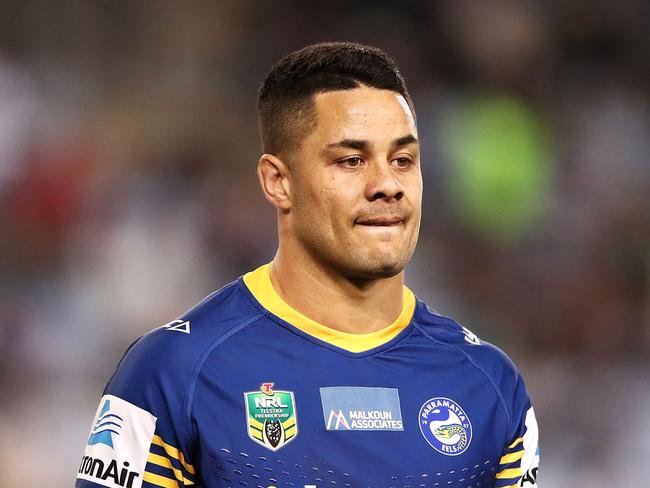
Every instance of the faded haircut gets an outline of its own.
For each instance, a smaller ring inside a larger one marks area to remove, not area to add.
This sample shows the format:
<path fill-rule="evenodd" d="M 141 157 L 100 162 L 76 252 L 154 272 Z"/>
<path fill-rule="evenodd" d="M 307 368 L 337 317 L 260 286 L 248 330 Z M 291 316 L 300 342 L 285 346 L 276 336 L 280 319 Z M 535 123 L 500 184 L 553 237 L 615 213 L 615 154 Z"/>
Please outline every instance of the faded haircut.
<path fill-rule="evenodd" d="M 327 42 L 307 46 L 286 56 L 273 66 L 261 85 L 258 94 L 258 110 L 260 131 L 264 152 L 277 155 L 290 152 L 297 148 L 316 126 L 316 112 L 313 94 L 339 90 L 349 90 L 365 85 L 373 88 L 390 90 L 402 95 L 415 115 L 412 101 L 405 84 L 404 80 L 395 63 L 388 55 L 378 48 L 350 42 Z"/>

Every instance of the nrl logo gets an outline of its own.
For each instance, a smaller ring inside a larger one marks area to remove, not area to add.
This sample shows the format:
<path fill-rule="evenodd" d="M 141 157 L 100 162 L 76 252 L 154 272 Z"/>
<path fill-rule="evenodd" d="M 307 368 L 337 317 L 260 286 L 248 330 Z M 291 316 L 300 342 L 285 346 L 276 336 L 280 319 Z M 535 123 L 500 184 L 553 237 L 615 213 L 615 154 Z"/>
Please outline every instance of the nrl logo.
<path fill-rule="evenodd" d="M 250 438 L 257 443 L 273 451 L 278 450 L 295 438 L 298 432 L 294 394 L 289 391 L 273 390 L 274 383 L 263 383 L 258 391 L 244 393 L 247 418 L 247 431 Z"/>

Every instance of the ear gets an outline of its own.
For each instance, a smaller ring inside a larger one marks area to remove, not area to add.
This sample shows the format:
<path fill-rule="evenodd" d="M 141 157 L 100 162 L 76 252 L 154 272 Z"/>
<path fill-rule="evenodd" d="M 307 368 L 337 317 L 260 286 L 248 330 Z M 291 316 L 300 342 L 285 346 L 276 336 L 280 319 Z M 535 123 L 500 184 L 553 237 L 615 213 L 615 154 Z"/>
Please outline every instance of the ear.
<path fill-rule="evenodd" d="M 266 198 L 278 209 L 286 211 L 291 208 L 291 199 L 290 172 L 288 167 L 282 160 L 275 156 L 270 154 L 263 154 L 259 160 L 257 172 L 261 187 Z"/>

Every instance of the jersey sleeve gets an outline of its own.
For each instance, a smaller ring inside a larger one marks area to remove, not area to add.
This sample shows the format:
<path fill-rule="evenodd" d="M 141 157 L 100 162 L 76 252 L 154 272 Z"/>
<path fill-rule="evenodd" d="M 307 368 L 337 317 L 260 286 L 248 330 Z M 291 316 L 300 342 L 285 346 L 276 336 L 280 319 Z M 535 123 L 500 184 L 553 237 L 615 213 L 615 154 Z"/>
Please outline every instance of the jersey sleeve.
<path fill-rule="evenodd" d="M 184 365 L 187 361 L 170 344 L 180 337 L 171 337 L 167 329 L 161 328 L 153 331 L 132 345 L 118 365 L 101 398 L 95 415 L 77 475 L 75 488 L 95 488 L 99 487 L 122 488 L 180 488 L 195 485 L 196 470 L 191 461 L 191 425 L 184 415 L 190 372 Z"/>
<path fill-rule="evenodd" d="M 495 488 L 509 487 L 516 487 L 537 488 L 537 477 L 540 454 L 538 443 L 538 428 L 533 408 L 522 378 L 517 375 L 513 398 L 511 427 L 508 436 L 507 444 L 504 448 L 495 481 Z"/>

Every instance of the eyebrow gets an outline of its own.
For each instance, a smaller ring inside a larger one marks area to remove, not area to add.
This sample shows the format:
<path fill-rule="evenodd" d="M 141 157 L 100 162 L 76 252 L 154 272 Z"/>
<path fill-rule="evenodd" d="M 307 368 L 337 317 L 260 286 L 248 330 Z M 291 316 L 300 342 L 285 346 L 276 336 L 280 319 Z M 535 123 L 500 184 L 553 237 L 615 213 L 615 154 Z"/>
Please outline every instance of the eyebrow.
<path fill-rule="evenodd" d="M 417 138 L 411 134 L 409 134 L 409 135 L 401 137 L 397 139 L 393 142 L 393 147 L 400 147 L 412 144 L 419 144 L 419 142 Z"/>
<path fill-rule="evenodd" d="M 363 151 L 367 150 L 371 145 L 368 141 L 364 140 L 350 139 L 343 139 L 341 140 L 327 145 L 324 149 L 341 148 L 345 148 Z M 419 142 L 417 138 L 411 134 L 403 136 L 394 140 L 391 145 L 394 148 L 401 147 Z"/>
<path fill-rule="evenodd" d="M 337 142 L 328 144 L 325 149 L 338 148 L 345 148 L 363 151 L 367 149 L 370 145 L 367 141 L 363 140 L 349 139 L 344 139 Z"/>

